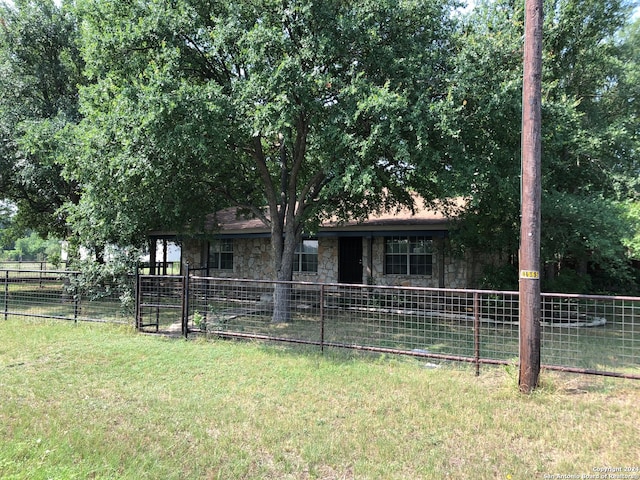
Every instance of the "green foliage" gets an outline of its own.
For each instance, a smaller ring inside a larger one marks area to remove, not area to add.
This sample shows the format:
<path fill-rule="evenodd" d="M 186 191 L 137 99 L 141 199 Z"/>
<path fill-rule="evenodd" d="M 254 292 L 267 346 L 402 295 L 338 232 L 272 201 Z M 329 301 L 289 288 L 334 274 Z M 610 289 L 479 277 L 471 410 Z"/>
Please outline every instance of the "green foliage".
<path fill-rule="evenodd" d="M 83 63 L 80 57 L 77 41 L 76 19 L 65 6 L 59 6 L 51 0 L 42 0 L 37 2 L 18 1 L 0 4 L 0 189 L 3 197 L 11 200 L 16 206 L 15 228 L 23 231 L 34 230 L 44 237 L 50 233 L 57 236 L 66 236 L 67 228 L 64 216 L 59 210 L 65 202 L 78 200 L 75 182 L 62 179 L 59 161 L 66 147 L 66 126 L 79 120 L 78 103 L 78 86 L 84 82 L 82 75 Z"/>
<path fill-rule="evenodd" d="M 582 196 L 556 192 L 545 192 L 543 203 L 545 214 L 542 228 L 547 231 L 545 243 L 543 247 L 543 257 L 549 259 L 556 255 L 563 259 L 570 258 L 576 261 L 588 260 L 603 265 L 617 258 L 621 261 L 625 261 L 625 253 L 621 240 L 625 235 L 628 224 L 623 217 L 623 212 L 616 204 L 601 197 L 593 196 L 586 198 Z"/>
<path fill-rule="evenodd" d="M 206 318 L 200 313 L 201 312 L 196 311 L 197 312 L 194 312 L 192 320 L 196 328 L 206 332 L 208 325 Z"/>
<path fill-rule="evenodd" d="M 261 219 L 272 228 L 277 271 L 286 277 L 290 262 L 280 260 L 287 254 L 291 255 L 302 230 L 312 231 L 324 217 L 361 218 L 372 211 L 410 202 L 407 186 L 420 183 L 427 201 L 442 196 L 441 177 L 448 174 L 433 106 L 445 87 L 451 24 L 449 1 L 399 2 L 390 0 L 306 2 L 265 0 L 235 3 L 186 0 L 125 5 L 94 0 L 77 2 L 83 22 L 83 52 L 92 84 L 81 91 L 85 120 L 77 132 L 79 153 L 67 163 L 67 174 L 83 185 L 81 204 L 71 209 L 71 219 L 81 236 L 123 243 L 136 243 L 151 228 L 199 230 L 206 214 L 226 205 L 236 205 Z"/>
<path fill-rule="evenodd" d="M 513 291 L 518 289 L 518 267 L 509 263 L 499 265 L 490 265 L 485 268 L 480 283 L 481 288 L 493 290 L 504 290 Z"/>
<path fill-rule="evenodd" d="M 583 263 L 605 275 L 591 287 L 599 291 L 598 283 L 624 283 L 628 278 L 627 260 L 622 241 L 633 228 L 614 202 L 637 196 L 639 149 L 637 78 L 640 68 L 636 26 L 630 29 L 630 3 L 619 0 L 550 0 L 545 2 L 545 16 L 543 48 L 542 228 L 541 232 L 542 262 L 574 267 Z M 447 148 L 464 159 L 454 172 L 459 192 L 469 198 L 468 205 L 453 233 L 454 242 L 462 248 L 474 252 L 492 252 L 506 258 L 517 257 L 520 225 L 520 142 L 523 30 L 523 1 L 483 1 L 466 17 L 456 45 L 456 73 L 448 91 L 449 113 L 442 116 L 455 142 Z"/>
<path fill-rule="evenodd" d="M 563 268 L 558 275 L 544 281 L 542 287 L 544 291 L 549 292 L 575 293 L 582 294 L 592 291 L 592 284 L 590 275 L 582 274 L 571 268 Z"/>
<path fill-rule="evenodd" d="M 325 2 L 260 0 L 249 2 L 191 0 L 128 2 L 81 0 L 71 3 L 21 1 L 0 5 L 0 193 L 18 207 L 10 231 L 2 224 L 3 244 L 25 231 L 68 238 L 71 231 L 88 247 L 101 248 L 108 243 L 142 246 L 149 231 L 202 232 L 207 214 L 233 204 L 271 227 L 277 276 L 287 280 L 296 241 L 303 232 L 312 233 L 324 218 L 361 219 L 373 212 L 412 204 L 411 188 L 431 203 L 436 199 L 464 195 L 469 201 L 452 236 L 459 249 L 515 258 L 519 247 L 521 86 L 522 80 L 523 0 L 479 1 L 469 13 L 452 15 L 455 1 L 331 0 Z M 625 214 L 613 204 L 637 201 L 639 179 L 640 20 L 631 21 L 631 3 L 625 0 L 545 0 L 543 92 L 543 262 L 574 268 L 586 264 L 598 274 L 592 285 L 626 282 L 625 249 L 637 258 L 637 226 L 633 212 Z M 500 272 L 487 272 L 491 285 L 507 281 Z"/>
<path fill-rule="evenodd" d="M 128 312 L 133 312 L 135 305 L 135 275 L 141 251 L 134 248 L 109 248 L 104 263 L 98 262 L 91 258 L 74 261 L 73 268 L 80 271 L 79 275 L 72 277 L 69 286 L 70 291 L 83 296 L 92 301 L 107 297 L 116 297 L 120 299 L 122 310 Z"/>
<path fill-rule="evenodd" d="M 629 201 L 622 206 L 625 210 L 625 217 L 631 227 L 625 234 L 622 241 L 628 250 L 630 258 L 636 260 L 640 260 L 640 201 Z"/>
<path fill-rule="evenodd" d="M 61 248 L 60 241 L 56 239 L 43 239 L 35 232 L 31 232 L 30 236 L 17 238 L 13 243 L 13 248 L 0 251 L 0 258 L 7 260 L 24 261 L 41 260 L 45 259 L 56 265 L 60 260 Z"/>
<path fill-rule="evenodd" d="M 13 247 L 13 238 L 12 229 L 15 210 L 11 204 L 4 201 L 0 201 L 0 249 L 11 248 Z"/>

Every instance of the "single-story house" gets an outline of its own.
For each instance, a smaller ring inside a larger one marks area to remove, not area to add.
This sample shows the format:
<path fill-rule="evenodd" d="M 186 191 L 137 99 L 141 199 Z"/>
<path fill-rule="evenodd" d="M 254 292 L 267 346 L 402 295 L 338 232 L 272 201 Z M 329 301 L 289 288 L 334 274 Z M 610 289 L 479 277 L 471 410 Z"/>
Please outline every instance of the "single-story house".
<path fill-rule="evenodd" d="M 466 288 L 473 286 L 477 271 L 471 259 L 453 255 L 448 247 L 448 231 L 450 220 L 440 212 L 418 207 L 413 212 L 408 209 L 381 214 L 375 214 L 361 222 L 346 222 L 328 221 L 322 224 L 315 235 L 303 237 L 296 251 L 294 262 L 294 280 L 311 282 L 416 286 L 446 288 Z M 269 229 L 258 218 L 242 218 L 234 207 L 218 212 L 215 217 L 219 226 L 213 239 L 188 238 L 181 241 L 183 264 L 187 263 L 200 274 L 214 277 L 270 280 L 275 279 Z"/>

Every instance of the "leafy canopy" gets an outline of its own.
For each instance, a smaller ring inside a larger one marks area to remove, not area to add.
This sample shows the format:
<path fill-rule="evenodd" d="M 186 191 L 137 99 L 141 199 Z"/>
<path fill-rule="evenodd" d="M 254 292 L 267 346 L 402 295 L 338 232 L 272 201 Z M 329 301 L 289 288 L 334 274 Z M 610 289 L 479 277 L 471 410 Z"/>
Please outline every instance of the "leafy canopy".
<path fill-rule="evenodd" d="M 556 272 L 565 268 L 582 269 L 586 263 L 608 274 L 608 281 L 625 279 L 625 251 L 621 240 L 629 226 L 616 202 L 638 196 L 638 129 L 637 76 L 639 69 L 637 36 L 624 30 L 630 25 L 631 4 L 622 0 L 548 0 L 544 2 L 543 59 L 542 240 L 542 260 Z M 503 261 L 517 262 L 520 198 L 520 144 L 523 25 L 523 1 L 480 1 L 465 20 L 456 45 L 456 71 L 452 78 L 443 117 L 453 142 L 448 149 L 463 159 L 456 176 L 459 188 L 469 196 L 469 207 L 460 224 L 456 241 L 464 249 L 500 253 Z M 518 280 L 514 274 L 511 286 Z"/>
<path fill-rule="evenodd" d="M 82 201 L 73 216 L 77 227 L 88 235 L 92 229 L 105 239 L 131 241 L 152 228 L 200 229 L 204 215 L 224 205 L 235 205 L 265 221 L 277 238 L 284 236 L 294 242 L 304 229 L 312 230 L 325 215 L 359 219 L 372 211 L 412 202 L 406 188 L 419 182 L 427 201 L 447 193 L 441 180 L 448 172 L 435 106 L 446 90 L 452 20 L 448 17 L 452 6 L 446 1 L 274 1 L 230 2 L 195 0 L 128 2 L 124 4 L 94 0 L 78 1 L 83 23 L 83 51 L 91 84 L 82 90 L 84 121 L 82 150 L 67 171 L 84 186 Z"/>
<path fill-rule="evenodd" d="M 78 201 L 75 183 L 62 178 L 60 165 L 68 140 L 67 127 L 78 122 L 78 85 L 83 83 L 82 71 L 84 65 L 79 52 L 76 18 L 65 5 L 59 6 L 51 0 L 31 1 L 18 0 L 11 4 L 0 4 L 0 197 L 11 201 L 18 207 L 14 225 L 26 231 L 34 229 L 44 236 L 51 234 L 64 237 L 67 232 L 66 220 L 60 209 L 64 203 Z"/>

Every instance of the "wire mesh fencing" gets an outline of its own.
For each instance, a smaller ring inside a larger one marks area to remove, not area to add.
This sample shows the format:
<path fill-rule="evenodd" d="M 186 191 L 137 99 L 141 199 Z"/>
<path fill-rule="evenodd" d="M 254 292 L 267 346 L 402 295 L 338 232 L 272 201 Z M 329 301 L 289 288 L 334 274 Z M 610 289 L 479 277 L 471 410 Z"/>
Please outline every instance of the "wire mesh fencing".
<path fill-rule="evenodd" d="M 21 270 L 0 270 L 0 279 L 3 316 L 5 320 L 10 316 L 49 318 L 65 320 L 122 323 L 131 323 L 135 305 L 133 275 L 127 283 L 112 281 L 87 282 L 80 272 L 70 271 L 38 270 Z"/>
<path fill-rule="evenodd" d="M 621 376 L 639 374 L 640 364 L 640 297 L 542 294 L 541 356 L 547 368 L 587 373 L 607 371 L 617 372 Z"/>
<path fill-rule="evenodd" d="M 188 330 L 228 337 L 259 338 L 317 345 L 323 348 L 343 348 L 403 354 L 440 359 L 479 363 L 506 363 L 518 358 L 517 294 L 513 293 L 330 284 L 236 280 L 197 277 L 190 280 L 189 318 Z M 288 294 L 282 305 L 276 305 L 279 290 L 285 290 Z"/>
<path fill-rule="evenodd" d="M 299 343 L 320 344 L 322 335 L 320 289 L 318 284 L 240 280 L 232 280 L 192 277 L 189 283 L 189 330 L 200 331 L 228 337 L 242 337 L 261 338 Z M 278 289 L 286 294 L 281 297 L 282 305 L 276 306 L 274 300 Z"/>
<path fill-rule="evenodd" d="M 257 281 L 195 277 L 189 281 L 189 296 L 185 322 L 186 331 L 196 331 L 220 336 L 265 339 L 317 345 L 321 348 L 348 348 L 475 363 L 477 370 L 481 364 L 517 364 L 519 352 L 519 292 L 467 290 Z M 544 368 L 634 378 L 640 378 L 640 298 L 542 294 L 541 325 L 541 360 Z"/>
<path fill-rule="evenodd" d="M 185 324 L 186 319 L 185 315 L 187 288 L 186 276 L 154 275 L 140 275 L 137 277 L 136 324 L 138 330 L 144 331 L 187 334 L 188 330 Z"/>
<path fill-rule="evenodd" d="M 194 276 L 133 275 L 125 282 L 89 281 L 78 272 L 33 270 L 0 270 L 1 306 L 5 320 L 10 315 L 82 321 L 96 321 L 135 324 L 140 331 L 210 335 L 228 338 L 250 338 L 312 345 L 322 349 L 351 349 L 402 354 L 444 361 L 461 361 L 475 364 L 478 371 L 481 364 L 517 364 L 519 352 L 519 301 L 517 292 L 442 289 L 226 279 Z M 541 307 L 541 361 L 543 368 L 640 379 L 640 297 L 568 295 L 544 293 Z"/>

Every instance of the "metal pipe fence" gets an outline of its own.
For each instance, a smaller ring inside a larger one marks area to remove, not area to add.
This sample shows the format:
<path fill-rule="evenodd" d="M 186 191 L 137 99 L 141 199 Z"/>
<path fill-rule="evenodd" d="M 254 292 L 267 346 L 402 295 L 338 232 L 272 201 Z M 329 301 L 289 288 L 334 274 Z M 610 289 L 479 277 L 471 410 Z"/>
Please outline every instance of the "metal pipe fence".
<path fill-rule="evenodd" d="M 161 275 L 140 275 L 137 277 L 136 322 L 137 330 L 171 333 L 188 333 L 188 327 L 185 322 L 185 303 L 188 293 L 186 280 L 189 276 Z"/>
<path fill-rule="evenodd" d="M 80 272 L 72 271 L 40 270 L 22 270 L 0 270 L 3 316 L 5 320 L 10 316 L 59 319 L 61 320 L 120 323 L 131 323 L 135 304 L 134 283 L 134 276 L 131 276 L 129 284 L 125 285 L 114 281 L 103 281 L 92 283 L 87 283 Z"/>
<path fill-rule="evenodd" d="M 482 364 L 517 364 L 519 352 L 519 307 L 518 292 L 443 289 L 244 280 L 191 276 L 132 275 L 125 286 L 103 280 L 92 284 L 77 271 L 0 270 L 0 304 L 4 319 L 15 316 L 132 324 L 142 331 L 267 340 L 311 345 L 320 349 L 346 349 L 407 355 L 442 361 L 458 361 L 474 364 L 477 372 Z M 544 293 L 542 297 L 541 338 L 541 361 L 545 369 L 640 379 L 640 297 L 569 295 Z M 273 295 L 278 288 L 287 295 Z M 275 308 L 274 297 L 282 303 Z"/>
<path fill-rule="evenodd" d="M 632 378 L 640 378 L 640 298 L 621 296 L 602 296 L 555 294 L 542 294 L 541 358 L 547 369 L 599 374 Z"/>
<path fill-rule="evenodd" d="M 304 283 L 300 282 L 281 282 L 191 277 L 184 333 L 199 332 L 230 338 L 254 338 L 316 345 L 320 348 L 348 348 L 368 351 L 394 353 L 419 357 L 474 363 L 478 372 L 481 364 L 514 364 L 519 361 L 519 292 Z M 543 294 L 541 328 L 543 368 L 550 369 L 640 379 L 640 298 L 631 297 Z M 283 321 L 275 316 L 284 309 L 274 307 L 274 290 L 285 283 L 289 292 L 285 307 L 290 316 Z"/>

